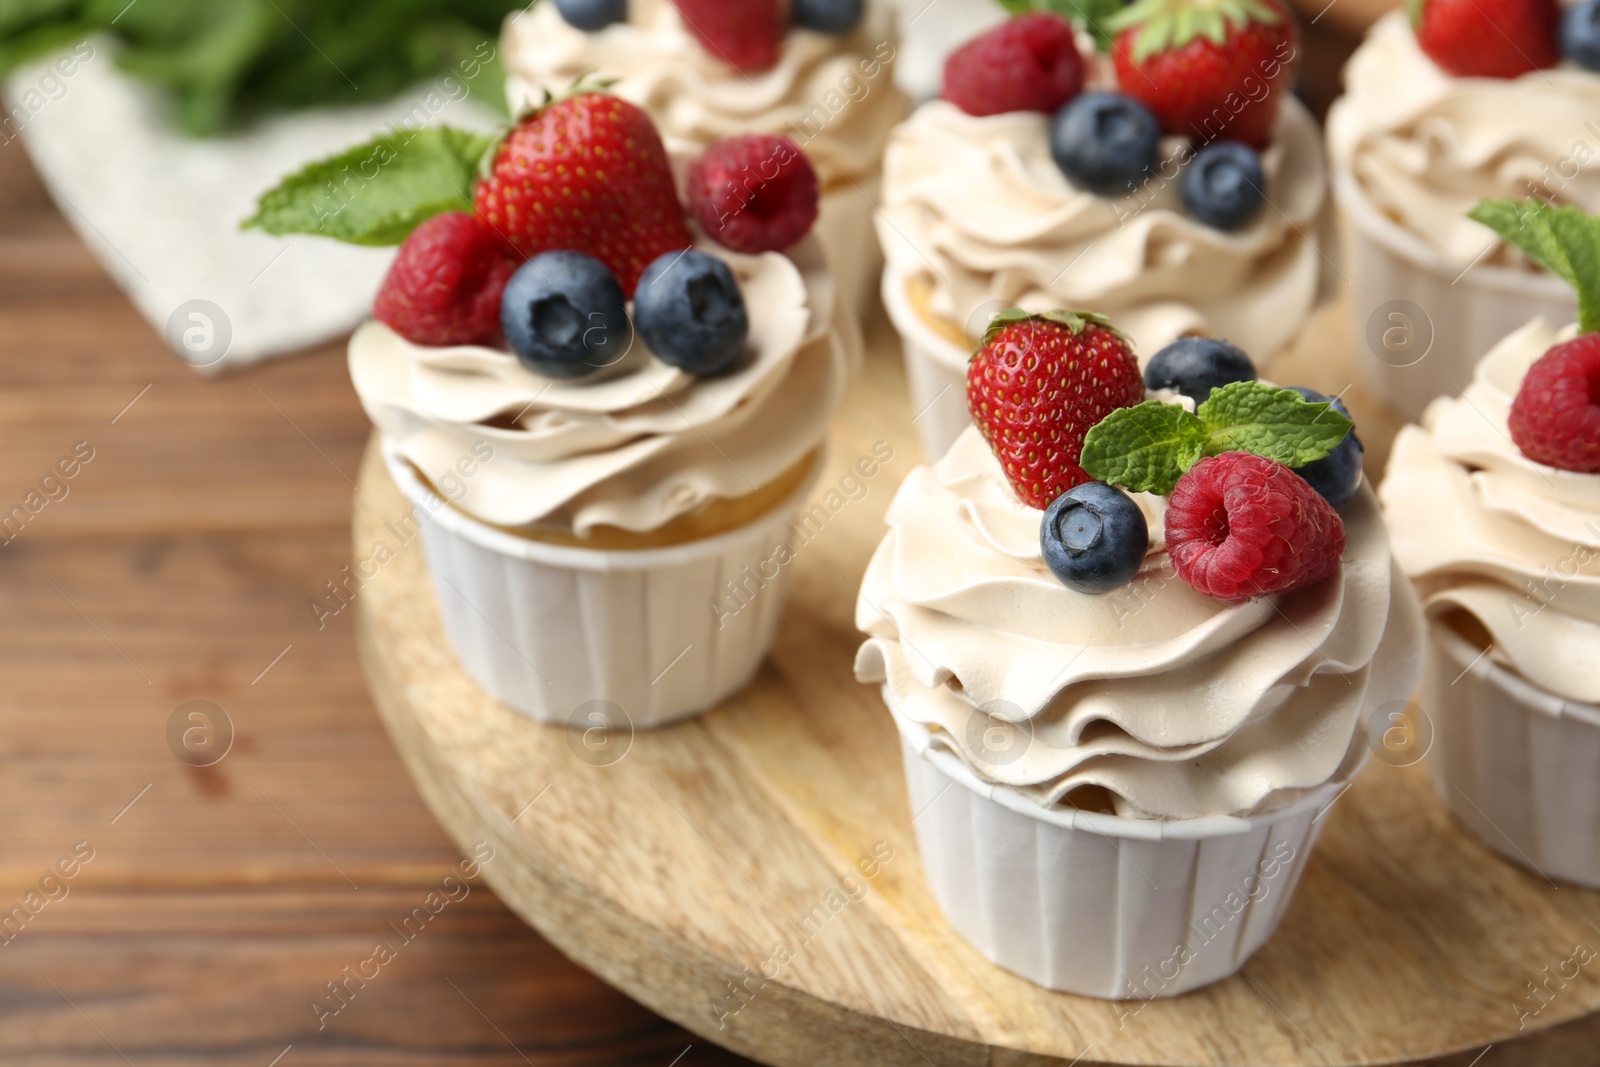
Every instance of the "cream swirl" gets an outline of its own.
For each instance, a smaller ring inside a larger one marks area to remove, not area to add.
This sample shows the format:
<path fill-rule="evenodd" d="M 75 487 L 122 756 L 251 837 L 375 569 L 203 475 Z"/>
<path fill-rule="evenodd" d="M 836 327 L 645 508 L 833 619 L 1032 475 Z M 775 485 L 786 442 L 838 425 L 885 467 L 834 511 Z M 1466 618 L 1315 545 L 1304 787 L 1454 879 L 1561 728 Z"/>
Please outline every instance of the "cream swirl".
<path fill-rule="evenodd" d="M 1507 79 L 1450 76 L 1423 53 L 1403 12 L 1395 11 L 1376 23 L 1345 69 L 1346 93 L 1331 108 L 1327 125 L 1331 162 L 1379 209 L 1458 266 L 1466 266 L 1496 240 L 1493 232 L 1465 216 L 1481 199 L 1534 196 L 1600 213 L 1600 75 L 1567 65 Z M 1491 258 L 1501 262 L 1526 262 L 1503 243 Z"/>
<path fill-rule="evenodd" d="M 1312 237 L 1326 189 L 1315 122 L 1295 100 L 1285 100 L 1273 143 L 1263 155 L 1269 203 L 1252 223 L 1231 233 L 1199 223 L 1182 208 L 1177 175 L 1183 139 L 1167 138 L 1160 171 L 1139 192 L 1118 198 L 1101 197 L 1075 187 L 1052 161 L 1048 115 L 1024 112 L 973 118 L 943 100 L 924 104 L 892 134 L 885 158 L 884 201 L 877 229 L 893 271 L 931 282 L 931 311 L 961 328 L 979 311 L 1015 304 L 1029 311 L 1079 307 L 1111 315 L 1142 352 L 1151 352 L 1188 330 L 1226 337 L 1262 359 L 1279 350 L 1299 331 L 1316 298 L 1320 256 Z"/>
<path fill-rule="evenodd" d="M 1415 583 L 1431 619 L 1461 609 L 1478 619 L 1493 641 L 1488 656 L 1557 695 L 1576 701 L 1600 703 L 1600 671 L 1596 670 L 1595 650 L 1600 647 L 1600 476 L 1558 470 L 1527 459 L 1507 436 L 1510 406 L 1529 367 L 1556 342 L 1572 337 L 1575 326 L 1557 332 L 1537 318 L 1505 339 L 1482 359 L 1473 380 L 1458 398 L 1439 398 L 1424 413 L 1422 426 L 1408 426 L 1397 438 L 1380 495 L 1392 522 L 1395 557 Z"/>
<path fill-rule="evenodd" d="M 892 13 L 884 0 L 870 0 L 861 23 L 848 35 L 833 36 L 795 28 L 786 35 L 776 67 L 763 73 L 740 74 L 700 44 L 669 0 L 630 0 L 628 20 L 591 33 L 566 24 L 552 2 L 540 3 L 508 21 L 503 42 L 510 98 L 515 107 L 536 102 L 544 90 L 558 91 L 585 74 L 617 79 L 610 91 L 650 112 L 675 159 L 690 156 L 717 139 L 747 132 L 788 133 L 802 145 L 825 186 L 875 173 L 889 128 L 904 114 L 904 98 L 892 82 Z"/>
<path fill-rule="evenodd" d="M 1151 525 L 1152 543 L 1140 574 L 1123 590 L 1098 596 L 1075 593 L 1051 576 L 1039 553 L 1040 512 L 1019 502 L 977 429 L 968 428 L 938 465 L 914 469 L 889 507 L 889 531 L 870 562 L 857 607 L 857 625 L 869 635 L 856 660 L 858 680 L 883 684 L 903 726 L 929 730 L 931 744 L 953 752 L 981 779 L 1020 791 L 1042 805 L 1069 803 L 1097 787 L 1109 794 L 1118 814 L 1168 819 L 1257 812 L 1280 806 L 1310 789 L 1351 774 L 1362 762 L 1366 716 L 1380 702 L 1409 697 L 1417 680 L 1420 626 L 1415 600 L 1390 558 L 1387 536 L 1371 492 L 1365 488 L 1343 510 L 1348 546 L 1340 572 L 1317 585 L 1236 605 L 1220 603 L 1195 591 L 1172 573 L 1161 532 L 1165 498 L 1136 496 Z"/>
<path fill-rule="evenodd" d="M 810 237 L 788 253 L 747 256 L 716 249 L 735 272 L 749 310 L 750 332 L 746 355 L 727 373 L 701 379 L 653 358 L 641 340 L 600 380 L 552 380 L 527 369 L 508 351 L 477 346 L 427 347 L 410 343 L 382 324 L 368 323 L 355 333 L 348 352 L 352 380 L 367 413 L 399 452 L 438 486 L 481 441 L 493 448 L 493 459 L 479 467 L 452 502 L 471 515 L 495 525 L 551 527 L 583 535 L 601 524 L 635 532 L 653 530 L 718 500 L 741 498 L 774 481 L 820 443 L 847 381 L 847 355 L 830 276 L 818 243 Z"/>

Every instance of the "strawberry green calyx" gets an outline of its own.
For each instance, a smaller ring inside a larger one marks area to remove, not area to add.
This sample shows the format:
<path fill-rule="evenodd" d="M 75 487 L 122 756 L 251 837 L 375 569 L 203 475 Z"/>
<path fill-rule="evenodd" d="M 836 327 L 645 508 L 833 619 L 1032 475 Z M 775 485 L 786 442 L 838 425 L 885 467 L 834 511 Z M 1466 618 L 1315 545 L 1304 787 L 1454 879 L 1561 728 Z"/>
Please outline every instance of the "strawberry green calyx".
<path fill-rule="evenodd" d="M 1415 30 L 1421 25 L 1426 0 L 1406 0 L 1405 9 L 1410 26 Z"/>
<path fill-rule="evenodd" d="M 1503 240 L 1524 252 L 1551 272 L 1569 283 L 1577 295 L 1580 333 L 1600 332 L 1600 218 L 1586 214 L 1575 207 L 1552 207 L 1538 199 L 1513 199 L 1483 200 L 1468 213 L 1469 217 L 1495 231 Z"/>
<path fill-rule="evenodd" d="M 1105 21 L 1106 28 L 1116 33 L 1136 26 L 1140 29 L 1133 42 L 1132 59 L 1137 63 L 1157 54 L 1182 48 L 1196 39 L 1204 38 L 1219 46 L 1226 41 L 1230 24 L 1240 30 L 1257 23 L 1276 26 L 1285 16 L 1262 0 L 1138 0 Z"/>
<path fill-rule="evenodd" d="M 1111 333 L 1131 348 L 1133 343 L 1105 317 L 1094 312 L 1060 309 L 1036 314 L 1013 308 L 998 313 L 991 321 L 985 332 L 980 346 L 989 344 L 1000 330 L 1010 326 L 1031 321 L 1052 323 L 1065 328 L 1074 335 L 1079 334 L 1092 325 Z"/>

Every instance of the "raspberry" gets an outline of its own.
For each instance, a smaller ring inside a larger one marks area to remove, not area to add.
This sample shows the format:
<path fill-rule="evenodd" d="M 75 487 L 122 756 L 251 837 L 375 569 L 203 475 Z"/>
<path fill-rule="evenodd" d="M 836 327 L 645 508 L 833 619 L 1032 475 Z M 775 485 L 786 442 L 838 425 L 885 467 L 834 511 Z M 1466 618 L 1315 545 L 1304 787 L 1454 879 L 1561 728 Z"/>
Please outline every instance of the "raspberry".
<path fill-rule="evenodd" d="M 1588 473 L 1600 472 L 1600 334 L 1586 334 L 1553 347 L 1531 366 L 1511 407 L 1508 421 L 1512 440 L 1528 459 L 1560 469 Z"/>
<path fill-rule="evenodd" d="M 811 230 L 819 213 L 820 183 L 811 162 L 795 142 L 781 135 L 747 134 L 716 141 L 688 170 L 688 193 L 691 210 L 707 233 L 727 248 L 744 253 L 780 251 L 798 242 Z"/>
<path fill-rule="evenodd" d="M 1084 79 L 1084 65 L 1075 42 L 1073 28 L 1067 20 L 1055 14 L 1040 12 L 1019 16 L 974 39 L 950 55 L 944 67 L 943 97 L 974 117 L 1017 111 L 1053 112 L 1080 92 Z"/>
<path fill-rule="evenodd" d="M 1165 519 L 1167 551 L 1178 575 L 1201 593 L 1229 602 L 1242 602 L 1257 596 L 1297 589 L 1324 579 L 1337 570 L 1345 544 L 1344 526 L 1338 514 L 1304 479 L 1280 463 L 1251 453 L 1231 452 L 1200 461 L 1181 477 L 1170 497 Z"/>
<path fill-rule="evenodd" d="M 516 265 L 497 236 L 470 213 L 452 212 L 433 217 L 416 228 L 403 243 L 374 300 L 373 316 L 413 343 L 438 346 L 496 342 L 500 335 L 500 300 L 504 288 Z"/>

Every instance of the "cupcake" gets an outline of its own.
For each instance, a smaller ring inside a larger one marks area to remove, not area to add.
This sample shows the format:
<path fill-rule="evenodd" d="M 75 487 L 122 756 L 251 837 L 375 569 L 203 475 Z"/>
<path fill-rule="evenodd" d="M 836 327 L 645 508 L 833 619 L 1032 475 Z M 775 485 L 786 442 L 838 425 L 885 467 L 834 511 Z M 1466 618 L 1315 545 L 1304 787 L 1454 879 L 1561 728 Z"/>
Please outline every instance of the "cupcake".
<path fill-rule="evenodd" d="M 644 111 L 614 96 L 580 91 L 530 113 L 496 146 L 444 129 L 402 145 L 380 140 L 343 158 L 383 158 L 343 226 L 354 226 L 382 203 L 383 234 L 452 204 L 448 192 L 489 153 L 473 192 L 477 208 L 433 214 L 407 235 L 374 304 L 374 319 L 352 337 L 348 363 L 359 398 L 378 429 L 385 464 L 409 503 L 386 527 L 403 545 L 421 534 L 448 638 L 466 672 L 499 701 L 540 721 L 652 728 L 706 709 L 747 683 L 771 643 L 787 587 L 791 522 L 815 479 L 829 419 L 840 401 L 848 368 L 834 277 L 819 241 L 794 225 L 816 214 L 816 195 L 768 218 L 764 251 L 739 252 L 720 244 L 686 218 L 661 141 Z M 340 161 L 326 161 L 291 179 L 264 199 L 262 213 L 284 233 L 296 219 L 326 218 L 313 199 Z M 744 240 L 760 237 L 745 218 Z"/>
<path fill-rule="evenodd" d="M 1036 312 L 1064 305 L 1110 314 L 1147 354 L 1186 334 L 1224 336 L 1265 359 L 1295 338 L 1315 304 L 1322 258 L 1312 237 L 1325 195 L 1320 141 L 1315 122 L 1287 90 L 1296 53 L 1292 16 L 1274 2 L 1224 7 L 1225 43 L 1172 30 L 1190 0 L 1144 0 L 1122 11 L 1110 57 L 1101 55 L 1092 33 L 1040 12 L 1007 21 L 953 53 L 946 63 L 943 98 L 923 103 L 889 138 L 879 230 L 887 261 L 883 299 L 903 342 L 917 427 L 928 456 L 941 455 L 968 422 L 961 383 L 967 356 L 992 314 L 1009 306 Z M 993 79 L 995 69 L 1028 71 L 1028 78 Z M 1147 47 L 1151 33 L 1167 43 Z"/>
<path fill-rule="evenodd" d="M 1434 732 L 1429 762 L 1438 793 L 1459 821 L 1493 850 L 1548 877 L 1600 888 L 1600 406 L 1600 334 L 1600 304 L 1580 298 L 1581 325 L 1561 328 L 1536 317 L 1490 348 L 1459 397 L 1437 399 L 1398 436 L 1380 494 L 1392 524 L 1396 558 L 1417 585 L 1427 619 L 1428 659 L 1420 704 Z M 1574 253 L 1600 240 L 1600 222 L 1562 211 L 1531 210 L 1525 228 Z M 1514 238 L 1519 225 L 1508 215 L 1500 220 Z M 1547 227 L 1549 217 L 1562 214 L 1567 224 Z"/>
<path fill-rule="evenodd" d="M 1414 687 L 1421 627 L 1412 592 L 1393 566 L 1377 502 L 1362 481 L 1358 444 L 1339 405 L 1315 394 L 1250 381 L 1225 344 L 1192 338 L 1187 357 L 1151 360 L 1169 385 L 1147 393 L 1127 338 L 1093 315 L 1012 313 L 999 319 L 973 359 L 972 402 L 976 420 L 937 463 L 911 472 L 887 512 L 889 531 L 869 563 L 856 613 L 868 638 L 855 661 L 858 680 L 879 686 L 900 734 L 917 839 L 930 887 L 953 928 L 993 962 L 1045 987 L 1084 995 L 1141 1000 L 1181 993 L 1234 973 L 1276 928 L 1329 807 L 1365 761 L 1368 717 Z M 1050 439 L 1049 450 L 1030 447 L 1034 431 Z"/>
<path fill-rule="evenodd" d="M 1425 0 L 1415 27 L 1403 12 L 1391 12 L 1375 24 L 1344 70 L 1346 93 L 1331 108 L 1326 127 L 1335 199 L 1344 222 L 1352 317 L 1362 378 L 1401 413 L 1414 421 L 1434 396 L 1460 393 L 1487 349 L 1535 314 L 1558 326 L 1573 320 L 1575 307 L 1567 286 L 1465 213 L 1482 198 L 1518 197 L 1600 212 L 1600 174 L 1593 165 L 1600 148 L 1600 46 L 1584 47 L 1583 26 L 1600 12 L 1592 2 L 1567 9 L 1567 32 L 1559 32 L 1557 0 L 1507 0 L 1480 8 L 1475 0 Z"/>
<path fill-rule="evenodd" d="M 887 132 L 904 113 L 904 98 L 893 82 L 894 43 L 892 14 L 885 0 L 807 0 L 787 5 L 772 0 L 566 0 L 538 4 L 507 22 L 502 50 L 512 108 L 525 106 L 583 76 L 611 80 L 610 90 L 651 113 L 675 161 L 689 158 L 719 139 L 746 133 L 782 134 L 799 143 L 814 163 L 823 188 L 822 215 L 817 230 L 847 303 L 858 310 L 870 299 L 881 261 L 869 221 L 877 199 L 881 157 Z"/>

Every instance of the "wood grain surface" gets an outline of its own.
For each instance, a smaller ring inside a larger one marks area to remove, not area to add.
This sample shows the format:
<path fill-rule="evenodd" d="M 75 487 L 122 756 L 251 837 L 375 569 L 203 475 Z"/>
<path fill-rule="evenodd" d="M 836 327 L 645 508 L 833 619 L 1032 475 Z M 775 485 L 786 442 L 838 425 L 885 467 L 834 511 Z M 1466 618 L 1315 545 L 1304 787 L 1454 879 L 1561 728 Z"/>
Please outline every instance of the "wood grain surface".
<path fill-rule="evenodd" d="M 340 344 L 215 381 L 201 378 L 170 355 L 70 232 L 15 142 L 0 148 L 0 512 L 8 513 L 77 442 L 88 441 L 94 457 L 0 549 L 0 1021 L 0 1063 L 10 1067 L 428 1067 L 615 1064 L 692 1067 L 743 1062 L 652 1014 L 570 963 L 498 902 L 480 877 L 420 929 L 323 1027 L 311 1005 L 362 961 L 436 890 L 461 859 L 419 799 L 375 716 L 356 660 L 352 614 L 344 611 L 319 630 L 307 602 L 348 563 L 353 482 L 369 427 L 349 385 Z M 167 745 L 168 720 L 182 702 L 213 701 L 233 723 L 233 748 L 213 767 L 186 766 Z M 82 841 L 94 856 L 68 880 L 39 884 Z M 37 913 L 2 924 L 34 891 Z"/>
<path fill-rule="evenodd" d="M 1600 1032 L 1600 978 L 1592 961 L 1600 944 L 1600 893 L 1556 886 L 1500 861 L 1463 834 L 1436 801 L 1421 767 L 1374 762 L 1326 816 L 1326 829 L 1280 931 L 1237 977 L 1175 1000 L 1118 1005 L 1043 991 L 989 964 L 948 929 L 922 880 L 893 727 L 876 691 L 852 680 L 854 595 L 894 488 L 917 461 L 900 361 L 879 322 L 865 369 L 834 426 L 821 493 L 885 439 L 896 457 L 796 555 L 795 592 L 772 654 L 751 687 L 701 719 L 592 747 L 579 731 L 537 725 L 495 704 L 460 673 L 444 640 L 421 550 L 404 549 L 362 590 L 360 644 L 378 706 L 432 809 L 461 845 L 490 840 L 499 855 L 484 875 L 506 901 L 574 959 L 685 1027 L 761 1061 L 784 1065 L 1196 1065 L 1242 1067 L 1423 1063 L 1439 1067 L 1592 1066 Z M 1341 306 L 1319 312 L 1298 348 L 1265 369 L 1269 377 L 1345 395 L 1379 465 L 1396 424 L 1348 378 L 1348 334 Z M 363 555 L 405 505 L 370 447 L 358 492 L 355 542 Z M 829 910 L 826 924 L 801 925 L 864 858 L 881 860 L 863 898 Z M 781 943 L 793 958 L 774 972 L 770 963 Z"/>

